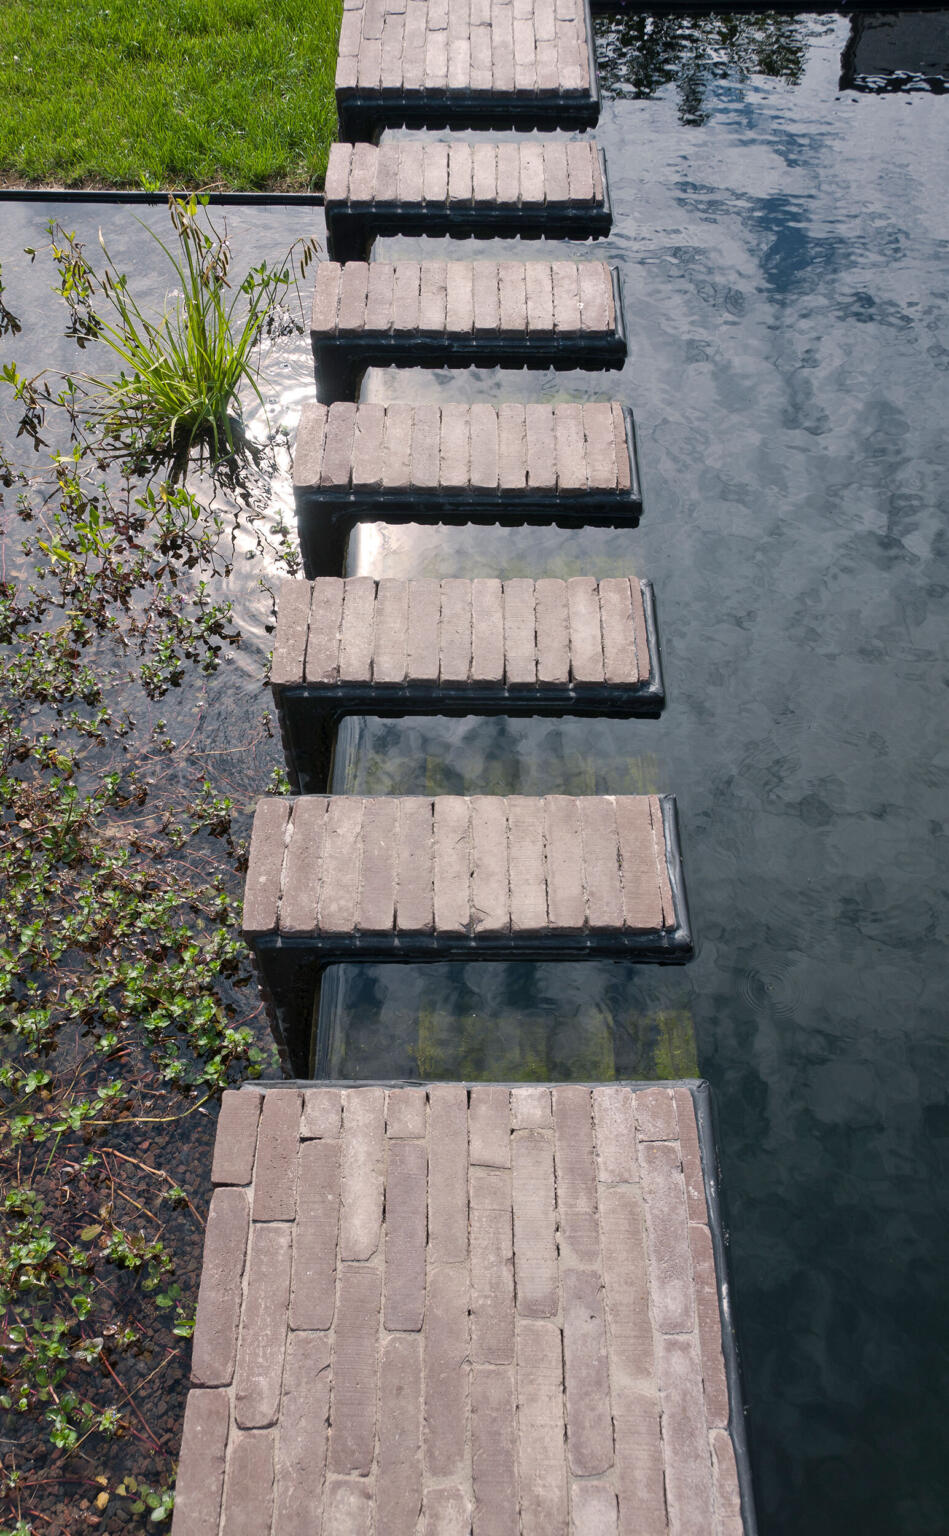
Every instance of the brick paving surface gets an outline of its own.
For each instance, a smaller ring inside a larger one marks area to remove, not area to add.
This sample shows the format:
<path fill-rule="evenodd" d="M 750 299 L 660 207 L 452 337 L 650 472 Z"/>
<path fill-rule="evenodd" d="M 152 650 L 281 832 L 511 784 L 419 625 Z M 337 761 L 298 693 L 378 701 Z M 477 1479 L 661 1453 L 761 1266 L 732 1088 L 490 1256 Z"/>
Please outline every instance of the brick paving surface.
<path fill-rule="evenodd" d="M 421 404 L 415 405 L 338 402 L 332 405 L 307 403 L 301 413 L 294 458 L 294 490 L 298 499 L 340 500 L 354 493 L 372 500 L 403 494 L 463 493 L 483 499 L 529 498 L 533 495 L 590 500 L 592 495 L 628 498 L 639 493 L 631 460 L 626 414 L 618 403 L 504 404 Z"/>
<path fill-rule="evenodd" d="M 596 101 L 596 70 L 583 0 L 344 0 L 336 77 L 337 98 L 344 121 L 347 101 L 354 96 L 381 106 L 411 101 L 462 107 L 481 101 L 496 105 L 508 98 L 528 109 L 576 100 L 592 104 Z"/>
<path fill-rule="evenodd" d="M 317 269 L 311 318 L 313 346 L 346 339 L 387 341 L 393 344 L 442 338 L 482 343 L 533 340 L 582 343 L 615 338 L 617 322 L 611 267 L 603 261 L 457 261 L 321 262 Z M 347 445 L 333 443 L 341 466 L 346 463 Z M 340 417 L 340 436 L 346 432 Z"/>
<path fill-rule="evenodd" d="M 742 1525 L 711 1243 L 692 1097 L 683 1085 L 508 1087 L 443 1085 L 413 1088 L 281 1088 L 225 1094 L 215 1156 L 215 1180 L 194 1342 L 193 1388 L 186 1408 L 173 1536 L 340 1536 L 351 1530 L 385 1536 L 501 1536 L 505 1534 L 740 1536 Z"/>
<path fill-rule="evenodd" d="M 605 200 L 601 157 L 594 142 L 588 140 L 565 143 L 481 143 L 391 140 L 383 145 L 335 143 L 331 148 L 325 184 L 326 209 L 330 215 L 339 207 L 369 209 L 380 203 L 434 213 L 444 209 L 461 210 L 494 206 L 514 210 L 603 208 Z"/>
<path fill-rule="evenodd" d="M 271 680 L 277 699 L 286 687 L 331 695 L 352 687 L 395 688 L 521 690 L 539 693 L 612 685 L 629 688 L 648 683 L 655 669 L 648 642 L 643 583 L 627 578 L 514 579 L 387 579 L 326 577 L 311 583 L 289 578 L 281 587 Z M 360 646 L 358 654 L 349 633 L 358 627 Z"/>
<path fill-rule="evenodd" d="M 624 947 L 644 935 L 675 947 L 682 922 L 670 878 L 666 827 L 658 796 L 437 797 L 309 796 L 261 800 L 254 821 L 244 903 L 244 932 L 252 942 L 264 939 L 313 943 L 324 955 L 357 941 L 376 954 L 418 940 L 449 947 L 453 940 L 516 947 L 528 940 Z M 254 1197 L 283 1212 L 289 1199 L 286 1168 L 268 1165 L 264 1194 Z"/>

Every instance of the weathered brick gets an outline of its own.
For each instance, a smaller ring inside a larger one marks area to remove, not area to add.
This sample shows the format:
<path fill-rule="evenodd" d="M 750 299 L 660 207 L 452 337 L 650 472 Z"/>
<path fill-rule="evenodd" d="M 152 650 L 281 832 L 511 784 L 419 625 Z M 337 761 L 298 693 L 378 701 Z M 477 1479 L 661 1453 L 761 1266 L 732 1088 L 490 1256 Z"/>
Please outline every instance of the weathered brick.
<path fill-rule="evenodd" d="M 455 489 L 467 488 L 469 480 L 470 438 L 470 420 L 468 407 L 460 402 L 449 402 L 442 406 L 439 483 L 441 487 Z"/>
<path fill-rule="evenodd" d="M 469 1175 L 471 1357 L 473 1364 L 510 1364 L 514 1358 L 514 1296 L 513 1273 L 512 1186 L 510 1170 L 472 1166 Z"/>
<path fill-rule="evenodd" d="M 407 671 L 416 682 L 436 682 L 439 675 L 439 629 L 441 598 L 439 581 L 429 578 L 412 580 L 409 589 L 407 651 Z"/>
<path fill-rule="evenodd" d="M 387 1094 L 386 1117 L 386 1131 L 389 1138 L 425 1139 L 427 1125 L 427 1102 L 424 1088 L 389 1089 Z"/>
<path fill-rule="evenodd" d="M 472 176 L 474 205 L 478 207 L 493 206 L 496 201 L 497 175 L 497 164 L 496 145 L 489 142 L 480 142 L 472 145 Z"/>
<path fill-rule="evenodd" d="M 329 799 L 324 826 L 319 911 L 319 929 L 324 934 L 350 934 L 355 927 L 359 885 L 359 863 L 361 840 L 363 801 L 360 797 L 334 796 Z"/>
<path fill-rule="evenodd" d="M 597 1179 L 600 1184 L 635 1184 L 640 1180 L 636 1137 L 635 1096 L 628 1088 L 611 1085 L 593 1088 L 592 1095 L 595 1132 Z"/>
<path fill-rule="evenodd" d="M 381 1088 L 363 1087 L 345 1090 L 343 1094 L 343 1126 L 341 1170 L 340 1256 L 341 1260 L 367 1260 L 377 1251 L 380 1239 L 383 1203 L 385 1149 L 384 1140 L 385 1093 Z"/>
<path fill-rule="evenodd" d="M 301 1332 L 290 1334 L 288 1338 L 276 1459 L 274 1529 L 282 1536 L 320 1536 L 328 1429 L 330 1385 L 330 1336 L 323 1333 Z"/>
<path fill-rule="evenodd" d="M 430 1265 L 423 1346 L 424 1354 L 424 1452 L 426 1479 L 455 1476 L 461 1473 L 465 1462 L 468 1401 L 469 1318 L 468 1309 L 468 1272 L 464 1264 Z"/>
<path fill-rule="evenodd" d="M 471 683 L 503 685 L 504 675 L 503 595 L 501 580 L 481 578 L 472 581 L 472 642 Z"/>
<path fill-rule="evenodd" d="M 613 1463 L 613 1438 L 606 1336 L 601 1279 L 597 1270 L 564 1269 L 562 1277 L 564 1317 L 564 1362 L 568 1463 L 574 1475 L 591 1476 L 605 1472 Z"/>
<path fill-rule="evenodd" d="M 293 475 L 294 486 L 298 488 L 319 485 L 322 471 L 323 448 L 329 409 L 325 404 L 307 402 L 302 406 L 294 448 Z"/>
<path fill-rule="evenodd" d="M 444 333 L 446 322 L 447 290 L 447 265 L 442 262 L 427 262 L 422 266 L 420 281 L 419 330 L 422 335 L 440 335 Z M 426 175 L 428 172 L 428 146 L 426 146 Z"/>
<path fill-rule="evenodd" d="M 253 1205 L 254 1222 L 292 1221 L 295 1213 L 297 1154 L 301 1113 L 301 1095 L 297 1090 L 280 1088 L 270 1090 L 264 1097 L 258 1133 Z"/>
<path fill-rule="evenodd" d="M 599 263 L 579 263 L 577 267 L 581 321 L 581 331 L 586 332 L 601 332 L 611 330 L 614 324 L 612 289 L 610 273 L 606 264 Z"/>
<path fill-rule="evenodd" d="M 606 1293 L 606 1313 L 613 1385 L 650 1383 L 655 1373 L 653 1329 L 650 1314 L 643 1207 L 639 1190 L 630 1185 L 610 1185 L 599 1189 L 599 1224 L 603 1258 L 603 1274 Z"/>
<path fill-rule="evenodd" d="M 330 1329 L 335 1308 L 336 1270 L 340 1193 L 340 1145 L 338 1140 L 303 1141 L 300 1146 L 296 1221 L 293 1240 L 293 1262 L 289 1322 L 292 1329 Z"/>
<path fill-rule="evenodd" d="M 305 1090 L 300 1134 L 302 1138 L 323 1138 L 336 1140 L 340 1136 L 342 1101 L 339 1089 L 317 1088 Z"/>
<path fill-rule="evenodd" d="M 341 1265 L 332 1365 L 331 1388 L 330 1435 L 327 1464 L 330 1472 L 367 1477 L 372 1467 L 375 1443 L 380 1311 L 381 1307 L 381 1271 L 363 1264 Z M 336 1527 L 331 1524 L 327 1528 L 335 1534 Z"/>
<path fill-rule="evenodd" d="M 710 1434 L 713 1482 L 717 1520 L 717 1536 L 743 1536 L 745 1528 L 742 1516 L 740 1495 L 734 1451 L 730 1435 L 725 1429 L 713 1429 Z"/>
<path fill-rule="evenodd" d="M 499 263 L 498 271 L 499 291 L 499 322 L 501 336 L 522 337 L 527 331 L 526 277 L 524 262 L 507 261 Z"/>
<path fill-rule="evenodd" d="M 417 334 L 419 322 L 420 288 L 421 272 L 419 263 L 400 261 L 395 264 L 393 288 L 393 331 L 402 334 Z"/>
<path fill-rule="evenodd" d="M 459 1486 L 447 1487 L 429 1487 L 425 1491 L 420 1529 L 420 1536 L 470 1536 L 471 1524 L 471 1514 L 470 1501 L 465 1490 Z"/>
<path fill-rule="evenodd" d="M 594 200 L 594 186 L 593 163 L 596 158 L 597 152 L 595 144 L 591 142 L 576 141 L 565 145 L 569 182 L 569 192 L 571 203 L 592 204 Z"/>
<path fill-rule="evenodd" d="M 289 801 L 273 798 L 265 798 L 258 801 L 253 824 L 248 870 L 245 885 L 243 907 L 243 931 L 246 936 L 276 931 L 281 877 L 290 807 Z"/>
<path fill-rule="evenodd" d="M 432 800 L 419 798 L 405 798 L 402 802 L 398 868 L 397 905 L 397 927 L 401 932 L 432 933 L 434 919 L 433 816 Z"/>
<path fill-rule="evenodd" d="M 571 665 L 573 680 L 579 685 L 599 685 L 603 683 L 604 673 L 598 594 L 595 581 L 591 578 L 575 577 L 566 582 L 570 633 Z"/>
<path fill-rule="evenodd" d="M 319 578 L 314 584 L 306 658 L 306 678 L 308 682 L 335 683 L 338 676 L 340 633 L 342 618 L 344 583 L 341 578 Z"/>
<path fill-rule="evenodd" d="M 448 202 L 448 170 L 449 148 L 448 144 L 425 141 L 424 147 L 424 161 L 423 184 L 425 202 L 440 206 Z"/>
<path fill-rule="evenodd" d="M 555 492 L 557 481 L 554 412 L 549 406 L 531 402 L 525 407 L 527 487 L 529 491 Z"/>
<path fill-rule="evenodd" d="M 474 1504 L 472 1530 L 475 1536 L 518 1536 L 518 1515 L 515 1452 L 515 1405 L 513 1372 L 510 1367 L 475 1366 L 472 1371 L 471 1386 L 472 1424 L 471 1439 Z"/>
<path fill-rule="evenodd" d="M 596 1215 L 597 1197 L 590 1092 L 585 1087 L 572 1085 L 557 1085 L 552 1091 L 555 1144 L 556 1196 L 560 1231 L 561 1261 L 588 1267 L 599 1263 L 599 1246 Z"/>
<path fill-rule="evenodd" d="M 599 594 L 603 647 L 603 665 L 605 681 L 609 684 L 634 683 L 639 675 L 633 624 L 632 606 L 635 597 L 626 578 L 609 578 L 599 581 Z"/>
<path fill-rule="evenodd" d="M 283 934 L 310 933 L 316 930 L 318 921 L 319 881 L 327 804 L 326 799 L 314 796 L 302 798 L 295 803 L 290 841 L 285 860 L 284 888 L 280 909 L 280 929 Z"/>
<path fill-rule="evenodd" d="M 311 317 L 311 328 L 314 333 L 321 334 L 335 332 L 339 298 L 339 282 L 342 269 L 338 263 L 325 261 L 320 263 L 317 268 Z"/>
<path fill-rule="evenodd" d="M 677 1140 L 679 1135 L 674 1091 L 666 1087 L 658 1086 L 639 1091 L 635 1096 L 635 1106 L 639 1140 Z"/>
<path fill-rule="evenodd" d="M 271 671 L 271 686 L 275 688 L 301 683 L 304 677 L 304 665 L 309 623 L 309 614 L 312 589 L 310 583 L 291 577 L 281 582 L 278 600 L 278 617 Z"/>
<path fill-rule="evenodd" d="M 533 1321 L 518 1315 L 516 1331 L 517 1445 L 517 1464 L 522 1536 L 550 1536 L 567 1531 L 567 1498 L 564 1424 L 562 1331 L 556 1322 Z"/>
<path fill-rule="evenodd" d="M 615 800 L 617 823 L 620 845 L 626 928 L 635 931 L 655 931 L 662 926 L 662 908 L 656 874 L 648 800 L 641 796 L 617 796 Z"/>
<path fill-rule="evenodd" d="M 667 928 L 675 927 L 676 915 L 669 874 L 665 836 L 661 805 L 657 796 L 649 796 L 649 803 L 654 842 L 654 853 L 657 870 L 659 889 L 663 912 L 663 926 Z"/>
<path fill-rule="evenodd" d="M 614 1380 L 612 1396 L 615 1444 L 614 1481 L 618 1496 L 619 1536 L 668 1536 L 663 1473 L 663 1450 L 660 1435 L 660 1409 L 658 1391 L 654 1383 L 617 1385 Z"/>
<path fill-rule="evenodd" d="M 327 1481 L 325 1500 L 323 1527 L 328 1536 L 370 1536 L 372 1528 L 372 1488 L 363 1480 L 332 1478 Z"/>
<path fill-rule="evenodd" d="M 347 201 L 349 197 L 350 171 L 353 151 L 352 144 L 334 143 L 330 150 L 324 186 L 324 196 L 327 204 Z M 355 12 L 346 12 L 341 27 L 338 51 L 340 55 L 351 55 L 357 52 L 361 25 Z"/>
<path fill-rule="evenodd" d="M 469 1158 L 471 1165 L 506 1168 L 511 1166 L 511 1146 L 509 1089 L 498 1086 L 475 1086 L 470 1090 L 468 1118 Z"/>
<path fill-rule="evenodd" d="M 438 484 L 439 474 L 440 412 L 437 403 L 423 402 L 416 406 L 415 411 L 412 446 L 411 483 L 413 488 L 435 488 Z"/>
<path fill-rule="evenodd" d="M 349 488 L 352 469 L 353 447 L 357 409 L 356 404 L 342 402 L 331 405 L 329 413 L 319 483 L 322 488 Z"/>
<path fill-rule="evenodd" d="M 496 409 L 484 403 L 472 404 L 470 415 L 470 478 L 472 487 L 487 490 L 495 490 L 498 485 L 498 417 Z"/>
<path fill-rule="evenodd" d="M 525 406 L 515 402 L 506 402 L 499 407 L 498 415 L 499 435 L 499 482 L 502 491 L 523 490 L 527 480 L 527 443 Z"/>
<path fill-rule="evenodd" d="M 218 1536 L 230 1412 L 227 1391 L 194 1389 L 189 1392 L 185 1409 L 181 1448 L 175 1492 L 174 1531 L 177 1536 Z"/>
<path fill-rule="evenodd" d="M 648 681 L 651 675 L 652 668 L 646 624 L 644 600 L 642 583 L 633 581 L 631 585 L 633 624 L 635 639 L 637 673 L 640 680 L 644 682 Z"/>
<path fill-rule="evenodd" d="M 391 1331 L 416 1331 L 421 1328 L 424 1313 L 425 1293 L 427 1207 L 427 1157 L 425 1144 L 409 1141 L 389 1141 L 385 1201 L 386 1218 L 384 1327 Z"/>
<path fill-rule="evenodd" d="M 360 334 L 364 331 L 368 280 L 368 264 L 360 262 L 347 262 L 342 269 L 339 288 L 340 293 L 337 326 L 338 334 Z M 326 467 L 327 455 L 332 439 L 334 411 L 331 407 L 324 453 L 324 477 L 327 471 Z M 348 427 L 356 412 L 348 410 L 339 418 L 342 434 L 349 435 Z"/>
<path fill-rule="evenodd" d="M 423 195 L 423 146 L 421 142 L 404 142 L 399 146 L 398 199 L 401 203 L 412 205 L 421 203 Z"/>
<path fill-rule="evenodd" d="M 685 1536 L 707 1536 L 713 1525 L 713 1499 L 710 1452 L 701 1381 L 701 1371 L 694 1335 L 661 1337 L 657 1341 L 659 1379 L 662 1408 L 662 1432 L 666 1493 L 670 1527 Z"/>
<path fill-rule="evenodd" d="M 265 1428 L 276 1423 L 279 1413 L 290 1296 L 292 1227 L 282 1223 L 256 1224 L 252 1226 L 246 1293 L 242 1312 L 240 1340 L 235 1378 L 235 1421 L 243 1429 Z"/>
<path fill-rule="evenodd" d="M 729 1397 L 722 1348 L 721 1320 L 714 1257 L 709 1229 L 704 1225 L 690 1224 L 689 1231 L 698 1333 L 707 1420 L 710 1427 L 727 1427 L 729 1420 Z"/>
<path fill-rule="evenodd" d="M 521 203 L 526 208 L 542 206 L 546 199 L 546 180 L 544 170 L 545 154 L 543 144 L 522 141 L 519 146 Z"/>
<path fill-rule="evenodd" d="M 674 1091 L 680 1148 L 690 1221 L 708 1223 L 708 1214 L 701 1154 L 699 1144 L 695 1108 L 691 1093 L 686 1087 L 677 1086 Z"/>
<path fill-rule="evenodd" d="M 391 933 L 394 925 L 397 873 L 396 867 L 400 813 L 398 800 L 380 797 L 365 800 L 363 810 L 359 894 L 356 912 L 356 927 L 360 933 L 371 934 Z"/>
<path fill-rule="evenodd" d="M 577 264 L 569 262 L 552 262 L 551 267 L 551 276 L 553 292 L 554 327 L 557 335 L 578 335 L 581 328 L 581 320 L 578 273 Z"/>
<path fill-rule="evenodd" d="M 473 195 L 473 166 L 472 147 L 466 142 L 452 142 L 449 151 L 449 199 L 452 204 L 470 202 Z"/>
<path fill-rule="evenodd" d="M 242 1283 L 251 1210 L 243 1188 L 223 1187 L 214 1191 L 208 1214 L 192 1351 L 191 1381 L 197 1386 L 226 1386 L 233 1380 L 242 1294 Z"/>
<path fill-rule="evenodd" d="M 616 1494 L 607 1483 L 583 1480 L 573 1482 L 571 1488 L 572 1529 L 575 1536 L 616 1536 L 618 1516 Z"/>
<path fill-rule="evenodd" d="M 434 911 L 436 927 L 440 933 L 466 932 L 470 919 L 469 884 L 470 837 L 468 801 L 463 797 L 439 796 L 434 803 Z"/>
<path fill-rule="evenodd" d="M 520 162 L 519 145 L 514 142 L 500 142 L 497 146 L 497 200 L 499 205 L 514 206 L 518 204 L 520 189 Z"/>
<path fill-rule="evenodd" d="M 221 1527 L 230 1536 L 256 1536 L 270 1530 L 273 1513 L 274 1483 L 274 1432 L 269 1429 L 234 1434 L 232 1438 L 229 1454 Z"/>
<path fill-rule="evenodd" d="M 373 638 L 372 675 L 374 683 L 381 685 L 402 684 L 406 676 L 406 654 L 408 587 L 404 581 L 382 578 L 377 585 Z"/>
<path fill-rule="evenodd" d="M 691 1331 L 694 1326 L 694 1307 L 687 1209 L 677 1143 L 655 1141 L 640 1143 L 640 1167 L 646 1215 L 647 1243 L 653 1315 L 656 1326 L 663 1334 L 680 1334 Z"/>
<path fill-rule="evenodd" d="M 508 933 L 510 926 L 506 808 L 502 798 L 494 796 L 471 796 L 470 801 L 471 861 L 471 912 L 473 930 L 479 934 L 494 935 Z"/>
<path fill-rule="evenodd" d="M 365 323 L 367 332 L 387 332 L 392 327 L 393 307 L 393 296 L 395 272 L 394 263 L 374 262 L 369 265 Z"/>
<path fill-rule="evenodd" d="M 529 1318 L 555 1317 L 559 1307 L 559 1294 L 557 1265 L 553 1139 L 550 1131 L 528 1130 L 519 1132 L 513 1138 L 513 1215 L 516 1305 L 518 1313 Z"/>
<path fill-rule="evenodd" d="M 566 688 L 570 680 L 569 622 L 566 585 L 562 580 L 543 578 L 535 583 L 537 642 L 537 667 L 538 683 L 542 686 Z"/>
<path fill-rule="evenodd" d="M 468 1151 L 467 1094 L 462 1086 L 434 1084 L 429 1089 L 429 1143 L 430 1151 L 429 1210 L 429 1258 L 431 1263 L 461 1263 L 466 1259 L 468 1244 L 468 1198 L 467 1181 Z"/>
<path fill-rule="evenodd" d="M 376 590 L 375 580 L 365 577 L 350 577 L 345 579 L 340 644 L 340 675 L 347 680 L 367 682 L 371 679 Z"/>
<path fill-rule="evenodd" d="M 581 408 L 583 430 L 585 439 L 585 454 L 588 482 L 591 489 L 615 490 L 617 482 L 616 459 L 616 447 L 612 411 L 609 403 L 587 402 Z"/>
<path fill-rule="evenodd" d="M 535 648 L 534 583 L 527 578 L 513 578 L 503 583 L 506 674 L 508 684 L 533 684 L 536 680 L 536 652 Z"/>
<path fill-rule="evenodd" d="M 623 906 L 619 864 L 619 851 L 613 803 L 609 797 L 585 796 L 579 802 L 584 875 L 587 898 L 587 920 L 591 931 L 621 929 L 623 921 Z"/>
<path fill-rule="evenodd" d="M 552 1128 L 552 1116 L 550 1090 L 544 1087 L 520 1086 L 511 1089 L 511 1122 L 513 1130 L 540 1129 Z"/>
<path fill-rule="evenodd" d="M 582 869 L 582 851 L 578 801 L 571 796 L 545 796 L 545 836 L 549 919 L 552 927 L 580 932 L 585 926 L 586 908 Z"/>
<path fill-rule="evenodd" d="M 480 261 L 473 263 L 473 280 L 474 335 L 480 337 L 491 337 L 498 333 L 500 321 L 500 307 L 498 266 L 494 263 Z"/>
<path fill-rule="evenodd" d="M 399 196 L 399 170 L 401 157 L 404 147 L 399 141 L 387 140 L 376 150 L 375 193 L 376 203 L 388 203 L 397 201 Z"/>
<path fill-rule="evenodd" d="M 471 581 L 463 578 L 448 578 L 441 582 L 440 675 L 443 684 L 466 683 L 469 677 L 471 654 Z"/>
<path fill-rule="evenodd" d="M 380 1372 L 379 1444 L 374 1494 L 375 1536 L 415 1536 L 422 1498 L 421 1433 L 421 1341 L 416 1335 L 403 1335 L 385 1339 L 382 1350 Z"/>
<path fill-rule="evenodd" d="M 221 1109 L 217 1124 L 211 1178 L 214 1185 L 248 1185 L 252 1179 L 262 1096 L 259 1092 L 227 1090 L 222 1096 Z"/>

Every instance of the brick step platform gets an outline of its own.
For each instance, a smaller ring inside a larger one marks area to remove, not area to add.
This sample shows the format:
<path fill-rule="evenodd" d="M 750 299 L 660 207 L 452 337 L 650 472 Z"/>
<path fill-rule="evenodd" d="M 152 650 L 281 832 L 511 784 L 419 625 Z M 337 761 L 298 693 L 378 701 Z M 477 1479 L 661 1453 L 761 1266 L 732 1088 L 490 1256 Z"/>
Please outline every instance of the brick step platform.
<path fill-rule="evenodd" d="M 323 967 L 346 960 L 385 961 L 608 959 L 680 964 L 692 958 L 692 943 L 679 855 L 673 796 L 514 797 L 480 796 L 396 797 L 320 796 L 261 799 L 254 818 L 242 924 L 271 1004 L 277 1040 L 296 1071 L 309 1075 L 309 1022 Z"/>
<path fill-rule="evenodd" d="M 600 106 L 591 18 L 586 0 L 345 0 L 336 71 L 336 101 L 342 140 L 369 140 L 383 127 L 401 124 L 432 127 L 588 127 L 596 123 Z"/>
<path fill-rule="evenodd" d="M 642 1536 L 754 1536 L 738 1366 L 727 1304 L 727 1286 L 706 1085 L 433 1086 L 274 1087 L 225 1093 L 219 1125 L 175 1503 L 173 1536 Z"/>
<path fill-rule="evenodd" d="M 292 784 L 306 793 L 325 791 L 333 730 L 344 715 L 541 714 L 658 715 L 664 701 L 651 583 L 630 578 L 512 579 L 387 579 L 330 577 L 311 582 L 289 579 L 281 585 L 271 682 Z"/>
<path fill-rule="evenodd" d="M 294 455 L 294 493 L 304 571 L 311 578 L 342 571 L 347 537 L 357 521 L 468 523 L 556 523 L 561 526 L 637 526 L 642 507 L 633 418 L 619 403 L 557 404 L 389 404 L 339 402 L 333 405 L 307 404 L 302 409 Z"/>
<path fill-rule="evenodd" d="M 562 143 L 525 141 L 495 143 L 389 141 L 381 145 L 336 143 L 331 148 L 325 186 L 325 210 L 328 254 L 337 261 L 366 258 L 373 236 L 395 234 L 437 236 L 545 235 L 552 238 L 599 236 L 609 233 L 612 217 L 602 155 L 591 140 Z"/>
<path fill-rule="evenodd" d="M 368 366 L 433 367 L 501 366 L 570 369 L 619 368 L 626 359 L 626 345 L 618 271 L 601 261 L 502 261 L 462 261 L 321 263 L 317 270 L 311 324 L 311 337 L 321 395 L 326 402 L 355 398 L 359 376 Z"/>

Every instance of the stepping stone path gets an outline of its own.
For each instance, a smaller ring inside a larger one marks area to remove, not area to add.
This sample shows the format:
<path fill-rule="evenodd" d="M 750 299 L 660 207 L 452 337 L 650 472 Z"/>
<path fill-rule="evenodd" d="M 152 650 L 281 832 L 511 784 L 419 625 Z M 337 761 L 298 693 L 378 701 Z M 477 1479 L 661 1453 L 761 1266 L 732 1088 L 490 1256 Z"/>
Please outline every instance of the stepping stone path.
<path fill-rule="evenodd" d="M 506 1088 L 439 1084 L 413 1088 L 281 1087 L 225 1093 L 218 1137 L 175 1513 L 174 1536 L 343 1536 L 347 1533 L 420 1533 L 425 1536 L 659 1535 L 740 1536 L 743 1531 L 706 1177 L 695 1103 L 688 1088 L 562 1085 Z"/>
<path fill-rule="evenodd" d="M 382 145 L 337 143 L 331 147 L 325 187 L 325 209 L 328 253 L 337 262 L 364 258 L 374 235 L 407 234 L 488 236 L 509 231 L 513 223 L 523 234 L 582 238 L 609 233 L 612 219 L 602 155 L 593 141 L 555 142 L 448 143 L 395 140 Z"/>
<path fill-rule="evenodd" d="M 326 1045 L 315 1026 L 322 969 L 340 961 L 609 959 L 681 964 L 693 953 L 672 796 L 376 796 L 324 794 L 335 729 L 347 713 L 657 714 L 664 701 L 651 585 L 638 577 L 392 579 L 344 576 L 346 539 L 357 520 L 637 525 L 641 504 L 633 418 L 622 404 L 357 403 L 357 381 L 367 366 L 619 368 L 627 352 L 618 274 L 603 261 L 365 261 L 378 233 L 603 235 L 612 221 L 604 167 L 595 143 L 367 141 L 388 124 L 540 128 L 595 124 L 599 103 L 589 7 L 580 0 L 345 0 L 336 85 L 341 134 L 326 176 L 329 259 L 316 273 L 311 336 L 321 401 L 303 409 L 293 484 L 306 577 L 283 584 L 271 680 L 295 797 L 262 798 L 254 820 L 243 916 L 283 1060 L 309 1081 L 223 1095 L 172 1536 L 755 1536 L 706 1085 L 319 1085 Z"/>
<path fill-rule="evenodd" d="M 464 126 L 580 127 L 594 126 L 599 114 L 599 96 L 590 16 L 585 0 L 363 0 L 352 5 L 346 0 L 339 43 L 335 93 L 342 140 L 370 139 L 385 125 Z"/>
<path fill-rule="evenodd" d="M 359 376 L 368 366 L 437 367 L 499 366 L 568 369 L 619 368 L 626 359 L 626 344 L 617 270 L 600 261 L 460 261 L 321 263 L 317 272 L 311 322 L 311 340 L 322 392 L 328 402 L 353 398 Z"/>
<path fill-rule="evenodd" d="M 302 410 L 294 461 L 294 492 L 304 569 L 309 577 L 334 573 L 341 568 L 346 538 L 357 520 L 415 521 L 430 517 L 439 522 L 556 522 L 562 525 L 637 525 L 642 506 L 632 414 L 617 403 L 503 404 L 498 407 L 485 403 L 358 404 L 342 402 L 329 406 L 308 403 Z"/>
<path fill-rule="evenodd" d="M 458 713 L 656 715 L 664 701 L 651 583 L 623 577 L 555 579 L 391 579 L 326 577 L 311 583 L 288 579 L 281 589 L 271 682 L 292 784 L 310 791 L 325 786 L 329 727 L 346 714 Z"/>

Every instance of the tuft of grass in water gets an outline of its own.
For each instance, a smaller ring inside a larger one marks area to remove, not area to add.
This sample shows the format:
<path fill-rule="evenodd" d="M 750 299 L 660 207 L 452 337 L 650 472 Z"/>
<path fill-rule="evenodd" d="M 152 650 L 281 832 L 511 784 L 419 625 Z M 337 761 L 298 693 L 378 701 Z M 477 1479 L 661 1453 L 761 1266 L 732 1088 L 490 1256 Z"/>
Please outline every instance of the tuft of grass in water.
<path fill-rule="evenodd" d="M 80 0 L 4 0 L 0 65 L 0 182 L 64 186 L 101 186 L 165 188 L 305 189 L 322 184 L 329 147 L 337 132 L 333 86 L 341 0 L 274 0 L 264 8 L 248 0 L 177 0 L 158 7 L 143 0 Z"/>
<path fill-rule="evenodd" d="M 99 241 L 107 263 L 100 276 L 74 237 L 56 224 L 50 226 L 54 256 L 60 275 L 59 291 L 71 310 L 71 333 L 83 348 L 88 340 L 104 343 L 121 365 L 118 377 L 80 376 L 84 413 L 105 444 L 118 443 L 126 455 L 131 444 L 144 456 L 169 458 L 181 474 L 194 451 L 216 463 L 234 454 L 243 443 L 239 417 L 239 392 L 246 386 L 261 400 L 257 361 L 259 344 L 288 291 L 316 254 L 316 242 L 299 240 L 280 264 L 253 267 L 237 285 L 231 283 L 229 246 L 225 228 L 219 231 L 196 197 L 168 200 L 174 243 L 146 230 L 167 257 L 172 288 L 161 314 L 150 317 L 136 301 L 127 276 L 116 269 L 100 231 Z"/>

